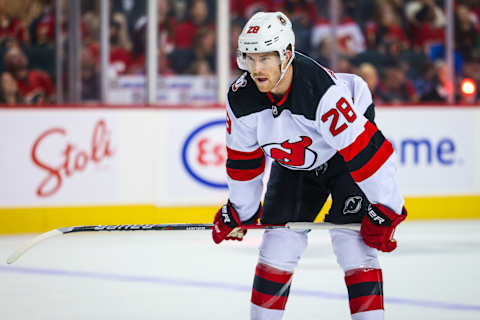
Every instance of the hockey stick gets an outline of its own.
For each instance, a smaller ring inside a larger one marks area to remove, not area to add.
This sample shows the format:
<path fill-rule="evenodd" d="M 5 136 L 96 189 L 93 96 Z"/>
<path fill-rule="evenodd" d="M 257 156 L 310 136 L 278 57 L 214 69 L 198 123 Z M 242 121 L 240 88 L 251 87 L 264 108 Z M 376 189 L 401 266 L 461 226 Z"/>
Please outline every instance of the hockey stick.
<path fill-rule="evenodd" d="M 13 252 L 7 259 L 7 264 L 12 264 L 17 260 L 31 248 L 43 240 L 64 234 L 80 232 L 100 232 L 123 231 L 155 231 L 178 230 L 209 230 L 213 229 L 213 224 L 139 224 L 131 225 L 102 225 L 82 226 L 64 227 L 52 230 L 39 235 L 28 242 L 22 247 Z M 345 228 L 356 230 L 360 230 L 360 224 L 342 224 L 342 225 L 323 222 L 324 223 L 300 222 L 290 222 L 285 224 L 271 225 L 257 224 L 241 226 L 242 228 L 249 229 L 276 229 L 285 228 L 301 230 L 304 229 L 322 229 Z"/>

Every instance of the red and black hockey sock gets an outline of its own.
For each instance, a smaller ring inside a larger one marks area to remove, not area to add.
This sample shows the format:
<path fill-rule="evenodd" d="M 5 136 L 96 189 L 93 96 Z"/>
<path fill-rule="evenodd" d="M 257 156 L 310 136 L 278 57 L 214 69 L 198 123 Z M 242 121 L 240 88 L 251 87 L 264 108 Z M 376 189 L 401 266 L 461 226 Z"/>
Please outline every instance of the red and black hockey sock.
<path fill-rule="evenodd" d="M 288 297 L 290 289 L 291 279 L 293 273 L 275 268 L 262 263 L 258 263 L 256 269 L 252 291 L 251 302 L 256 305 L 267 309 L 284 310 Z"/>
<path fill-rule="evenodd" d="M 383 295 L 383 286 L 382 273 L 381 269 L 371 269 L 361 268 L 359 269 L 354 269 L 350 270 L 345 273 L 345 280 L 348 290 L 350 310 L 352 315 L 356 313 L 374 310 L 384 310 Z"/>

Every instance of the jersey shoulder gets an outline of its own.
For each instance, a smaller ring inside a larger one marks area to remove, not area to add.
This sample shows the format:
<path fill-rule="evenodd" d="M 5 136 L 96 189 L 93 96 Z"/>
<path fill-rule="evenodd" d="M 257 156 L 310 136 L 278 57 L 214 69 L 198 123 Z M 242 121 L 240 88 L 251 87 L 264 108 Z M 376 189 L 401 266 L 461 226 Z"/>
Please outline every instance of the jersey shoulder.
<path fill-rule="evenodd" d="M 247 72 L 245 72 L 231 84 L 227 97 L 229 105 L 236 118 L 238 118 L 261 111 L 265 109 L 269 109 L 270 105 L 268 100 L 266 100 L 266 96 L 258 90 L 253 80 Z"/>
<path fill-rule="evenodd" d="M 364 79 L 359 76 L 354 74 L 344 73 L 337 73 L 337 78 L 341 81 L 347 86 L 351 93 L 352 99 L 355 105 L 356 110 L 363 114 L 372 122 L 374 117 L 374 106 L 373 98 L 367 83 Z"/>
<path fill-rule="evenodd" d="M 334 73 L 321 65 L 311 58 L 296 51 L 294 62 L 294 80 L 292 89 L 293 99 L 293 113 L 300 114 L 311 120 L 315 120 L 316 112 L 320 101 L 329 88 L 335 84 L 334 77 Z"/>

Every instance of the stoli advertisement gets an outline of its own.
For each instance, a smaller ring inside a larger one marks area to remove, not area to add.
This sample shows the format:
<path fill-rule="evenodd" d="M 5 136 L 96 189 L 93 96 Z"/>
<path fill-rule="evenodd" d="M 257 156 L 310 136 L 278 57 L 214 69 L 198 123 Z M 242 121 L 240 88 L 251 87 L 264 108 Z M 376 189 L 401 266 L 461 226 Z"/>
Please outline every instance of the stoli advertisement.
<path fill-rule="evenodd" d="M 0 185 L 0 206 L 72 205 L 77 204 L 107 203 L 116 201 L 118 187 L 118 127 L 115 118 L 104 113 L 96 112 L 87 113 L 75 111 L 65 112 L 18 111 L 0 119 L 1 153 L 0 170 L 3 181 Z"/>

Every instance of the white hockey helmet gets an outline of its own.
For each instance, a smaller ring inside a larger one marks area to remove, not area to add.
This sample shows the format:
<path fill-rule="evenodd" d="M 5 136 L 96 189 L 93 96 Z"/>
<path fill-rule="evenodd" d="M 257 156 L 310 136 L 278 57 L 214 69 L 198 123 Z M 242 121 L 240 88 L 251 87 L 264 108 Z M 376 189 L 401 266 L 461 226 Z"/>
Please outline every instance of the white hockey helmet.
<path fill-rule="evenodd" d="M 241 69 L 247 71 L 246 56 L 247 53 L 259 53 L 276 51 L 279 55 L 282 66 L 282 79 L 284 73 L 293 60 L 294 56 L 295 35 L 292 29 L 292 24 L 286 15 L 281 12 L 258 12 L 250 18 L 244 27 L 238 39 L 237 65 Z M 291 44 L 292 55 L 290 60 L 284 69 L 283 65 L 286 58 L 286 50 Z"/>

